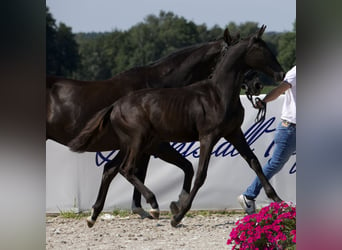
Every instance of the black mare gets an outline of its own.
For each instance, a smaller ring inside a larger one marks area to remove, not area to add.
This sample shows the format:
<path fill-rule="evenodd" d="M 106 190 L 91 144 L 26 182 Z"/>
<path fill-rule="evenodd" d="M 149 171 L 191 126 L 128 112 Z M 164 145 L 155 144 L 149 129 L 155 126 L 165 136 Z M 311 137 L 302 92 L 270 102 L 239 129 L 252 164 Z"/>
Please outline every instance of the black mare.
<path fill-rule="evenodd" d="M 64 145 L 68 145 L 73 138 L 78 135 L 89 120 L 100 110 L 108 106 L 121 97 L 133 91 L 148 88 L 160 88 L 179 87 L 191 84 L 197 81 L 208 78 L 217 62 L 217 59 L 222 49 L 226 44 L 224 40 L 220 40 L 194 45 L 178 51 L 149 65 L 131 69 L 117 75 L 110 79 L 101 81 L 81 81 L 50 76 L 47 77 L 46 82 L 47 87 L 46 96 L 46 138 L 53 140 Z M 184 158 L 175 150 L 168 143 L 164 143 L 158 151 L 153 153 L 158 157 L 179 167 L 184 171 L 185 175 L 183 188 L 189 193 L 193 174 L 192 164 Z M 87 148 L 86 151 L 95 152 L 112 150 L 119 145 L 112 131 L 108 130 L 98 141 Z M 107 189 L 110 182 L 107 177 L 112 168 L 121 160 L 119 155 L 105 165 L 100 190 L 95 204 L 103 204 L 106 196 L 102 191 Z M 145 154 L 140 158 L 139 165 L 139 170 L 136 174 L 142 182 L 144 182 L 148 163 L 150 158 L 149 154 Z M 148 215 L 141 207 L 141 196 L 135 187 L 133 195 L 132 208 L 143 217 Z"/>
<path fill-rule="evenodd" d="M 228 45 L 215 68 L 212 78 L 200 81 L 194 84 L 180 88 L 139 90 L 123 97 L 108 107 L 97 113 L 81 132 L 68 146 L 74 151 L 81 152 L 94 142 L 101 137 L 102 131 L 107 131 L 109 126 L 120 143 L 120 155 L 123 163 L 111 171 L 111 180 L 119 172 L 142 193 L 146 200 L 153 208 L 157 202 L 154 195 L 135 175 L 137 164 L 143 155 L 158 149 L 159 145 L 164 141 L 183 142 L 200 140 L 200 155 L 196 177 L 193 187 L 189 193 L 183 190 L 178 201 L 171 203 L 170 208 L 174 215 L 171 222 L 172 226 L 176 226 L 191 207 L 193 200 L 199 189 L 203 184 L 206 178 L 207 169 L 212 149 L 218 140 L 223 137 L 232 144 L 255 172 L 261 181 L 267 196 L 275 201 L 281 201 L 262 171 L 259 161 L 249 147 L 241 130 L 241 125 L 244 118 L 244 110 L 240 101 L 240 90 L 243 79 L 243 74 L 250 69 L 259 70 L 279 81 L 283 79 L 284 73 L 280 65 L 261 37 L 266 27 L 262 26 L 258 32 L 248 38 L 235 42 L 230 36 L 228 30 L 224 31 L 226 39 Z M 91 216 L 89 220 L 97 219 Z"/>

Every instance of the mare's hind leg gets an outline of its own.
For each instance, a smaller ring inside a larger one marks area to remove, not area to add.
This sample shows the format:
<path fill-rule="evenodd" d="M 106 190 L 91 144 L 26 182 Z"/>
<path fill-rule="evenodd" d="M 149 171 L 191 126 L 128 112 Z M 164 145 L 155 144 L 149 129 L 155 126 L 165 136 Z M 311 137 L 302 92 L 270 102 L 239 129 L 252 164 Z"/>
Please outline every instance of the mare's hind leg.
<path fill-rule="evenodd" d="M 183 187 L 179 197 L 178 201 L 171 202 L 170 206 L 172 214 L 177 214 L 180 209 L 180 205 L 188 196 L 190 191 L 192 179 L 194 174 L 194 171 L 191 162 L 185 158 L 167 142 L 163 142 L 153 149 L 150 150 L 152 154 L 162 160 L 175 165 L 183 170 L 184 174 L 184 178 Z M 148 214 L 141 206 L 141 194 L 135 186 L 133 195 L 132 208 L 133 213 L 139 214 L 143 218 L 152 218 L 156 216 L 153 208 Z M 145 154 L 137 163 L 138 164 L 136 175 L 143 184 L 146 176 L 148 163 L 150 156 Z"/>
<path fill-rule="evenodd" d="M 153 219 L 154 217 L 149 213 L 144 210 L 141 205 L 141 194 L 137 189 L 135 186 L 134 189 L 132 203 L 131 207 L 134 214 L 139 214 L 142 219 L 146 218 Z M 144 183 L 146 176 L 148 164 L 150 159 L 150 155 L 144 154 L 140 159 L 138 163 L 137 162 L 138 166 L 136 169 L 136 173 L 135 174 L 139 180 L 143 183 Z"/>
<path fill-rule="evenodd" d="M 152 208 L 150 214 L 155 218 L 159 218 L 159 206 L 153 192 L 146 187 L 143 182 L 142 182 L 137 178 L 135 174 L 136 172 L 136 163 L 140 161 L 141 155 L 142 147 L 137 146 L 135 147 L 131 147 L 127 152 L 122 164 L 119 169 L 120 173 L 143 195 L 146 200 L 146 202 L 150 204 Z M 138 145 L 140 145 L 139 142 Z"/>
<path fill-rule="evenodd" d="M 91 214 L 87 219 L 87 223 L 88 227 L 92 227 L 94 224 L 98 216 L 102 210 L 104 205 L 109 186 L 114 177 L 116 176 L 119 170 L 119 167 L 122 161 L 122 155 L 121 151 L 120 151 L 113 160 L 112 160 L 105 164 L 103 172 L 102 177 L 101 183 L 98 195 L 95 203 L 92 208 Z"/>
<path fill-rule="evenodd" d="M 184 157 L 167 142 L 162 142 L 164 143 L 159 144 L 157 149 L 153 151 L 153 155 L 154 155 L 162 160 L 177 166 L 183 170 L 184 174 L 184 178 L 182 190 L 179 196 L 179 200 L 171 202 L 170 207 L 172 214 L 177 214 L 181 208 L 181 204 L 188 198 L 190 192 L 192 180 L 194 173 L 193 167 L 190 161 L 189 161 Z"/>
<path fill-rule="evenodd" d="M 253 169 L 260 180 L 265 192 L 269 198 L 277 202 L 281 202 L 282 201 L 277 194 L 274 189 L 271 185 L 268 180 L 265 176 L 263 172 L 260 164 L 257 158 L 250 148 L 246 141 L 246 140 L 240 128 L 238 130 L 230 134 L 230 136 L 225 137 L 226 139 L 227 140 L 231 142 L 233 146 L 237 149 L 240 154 L 247 162 L 252 169 Z"/>

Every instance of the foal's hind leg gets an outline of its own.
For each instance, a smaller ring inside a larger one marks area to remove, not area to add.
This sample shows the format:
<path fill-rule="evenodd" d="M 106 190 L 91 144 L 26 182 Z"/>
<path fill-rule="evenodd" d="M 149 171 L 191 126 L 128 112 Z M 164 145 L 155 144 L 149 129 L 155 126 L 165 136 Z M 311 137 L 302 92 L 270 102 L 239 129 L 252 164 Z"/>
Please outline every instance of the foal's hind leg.
<path fill-rule="evenodd" d="M 122 155 L 121 151 L 120 151 L 113 160 L 112 160 L 105 164 L 103 172 L 102 177 L 101 183 L 98 195 L 95 203 L 92 208 L 91 214 L 87 219 L 87 223 L 88 227 L 92 227 L 94 224 L 98 216 L 102 210 L 103 209 L 108 189 L 112 180 L 117 174 L 119 170 L 119 167 L 122 161 Z"/>
<path fill-rule="evenodd" d="M 233 146 L 237 149 L 240 154 L 247 162 L 252 169 L 253 169 L 260 180 L 263 187 L 267 196 L 271 199 L 277 202 L 281 202 L 282 201 L 277 194 L 274 189 L 271 185 L 268 180 L 265 176 L 263 172 L 260 164 L 257 158 L 250 148 L 246 141 L 246 140 L 240 128 L 239 130 L 233 133 L 232 132 L 230 136 L 225 137 L 227 140 L 231 142 Z"/>
<path fill-rule="evenodd" d="M 189 161 L 184 157 L 167 142 L 162 142 L 164 143 L 159 144 L 155 151 L 154 150 L 152 154 L 164 161 L 175 165 L 183 170 L 184 174 L 184 178 L 183 187 L 181 192 L 179 196 L 179 200 L 171 202 L 170 207 L 172 214 L 177 214 L 181 208 L 181 204 L 188 198 L 190 192 L 192 180 L 194 173 L 193 167 L 190 161 Z"/>
<path fill-rule="evenodd" d="M 135 186 L 134 189 L 132 203 L 131 207 L 133 213 L 136 214 L 140 215 L 140 217 L 144 219 L 145 218 L 153 219 L 154 217 L 149 213 L 144 210 L 141 205 L 141 194 L 137 189 Z M 137 162 L 138 166 L 135 174 L 137 177 L 143 183 L 144 183 L 146 176 L 148 164 L 150 159 L 150 155 L 144 154 L 140 159 L 138 163 Z M 153 213 L 153 211 L 150 212 Z"/>

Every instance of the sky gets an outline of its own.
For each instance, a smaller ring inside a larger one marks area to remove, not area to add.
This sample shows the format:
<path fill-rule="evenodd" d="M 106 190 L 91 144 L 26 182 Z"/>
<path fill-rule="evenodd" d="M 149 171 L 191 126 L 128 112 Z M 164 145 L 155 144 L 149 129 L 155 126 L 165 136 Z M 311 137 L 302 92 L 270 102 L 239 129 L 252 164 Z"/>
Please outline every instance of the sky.
<path fill-rule="evenodd" d="M 109 32 L 116 29 L 121 30 L 127 30 L 139 22 L 143 22 L 147 15 L 152 14 L 158 16 L 160 10 L 171 11 L 175 14 L 197 24 L 206 24 L 208 28 L 218 24 L 222 29 L 230 22 L 234 22 L 238 25 L 248 21 L 257 22 L 260 26 L 263 24 L 267 25 L 266 31 L 272 31 L 281 32 L 293 30 L 293 26 L 296 16 L 296 0 L 276 1 L 278 0 L 46 0 L 46 4 L 57 23 L 62 22 L 72 28 L 72 32 L 76 33 L 81 32 Z"/>

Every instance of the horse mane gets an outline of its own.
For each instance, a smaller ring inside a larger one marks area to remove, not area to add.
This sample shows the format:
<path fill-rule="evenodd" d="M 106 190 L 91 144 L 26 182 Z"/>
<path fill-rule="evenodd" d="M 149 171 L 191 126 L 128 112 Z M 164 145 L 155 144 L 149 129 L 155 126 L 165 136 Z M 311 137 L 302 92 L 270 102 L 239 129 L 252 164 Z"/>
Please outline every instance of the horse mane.
<path fill-rule="evenodd" d="M 212 68 L 212 71 L 208 78 L 210 79 L 214 78 L 213 77 L 216 73 L 217 69 L 221 66 L 220 63 L 223 59 L 224 60 L 226 53 L 228 53 L 229 49 L 232 47 L 233 47 L 241 42 L 247 41 L 249 40 L 251 36 L 245 37 L 246 38 L 241 38 L 239 33 L 235 33 L 237 34 L 231 36 L 232 39 L 231 40 L 229 45 L 226 41 L 226 43 L 224 43 L 220 52 L 220 56 L 219 56 L 216 58 L 215 67 Z"/>
<path fill-rule="evenodd" d="M 161 58 L 149 63 L 146 65 L 133 67 L 127 70 L 122 72 L 115 76 L 114 77 L 121 75 L 131 73 L 135 73 L 144 70 L 148 67 L 155 67 L 161 65 L 166 62 L 174 61 L 175 59 L 190 55 L 191 54 L 195 51 L 199 49 L 203 48 L 209 44 L 217 42 L 221 40 L 223 41 L 221 37 L 220 39 L 209 41 L 211 42 L 206 42 L 198 44 L 190 45 L 186 47 L 182 48 L 179 49 Z"/>
<path fill-rule="evenodd" d="M 148 64 L 146 65 L 149 66 L 153 66 L 161 64 L 165 62 L 166 61 L 173 60 L 173 59 L 183 55 L 188 55 L 193 53 L 194 51 L 204 47 L 211 43 L 217 42 L 217 40 L 209 42 L 208 42 L 192 45 L 182 48 L 181 48 L 170 54 L 155 61 Z"/>

